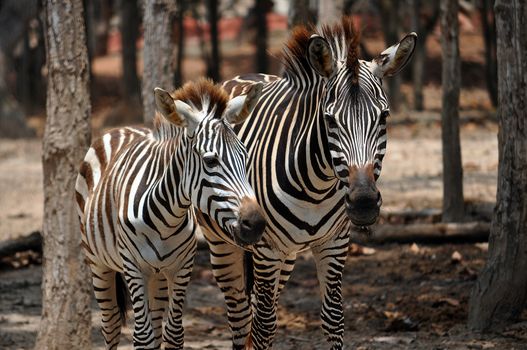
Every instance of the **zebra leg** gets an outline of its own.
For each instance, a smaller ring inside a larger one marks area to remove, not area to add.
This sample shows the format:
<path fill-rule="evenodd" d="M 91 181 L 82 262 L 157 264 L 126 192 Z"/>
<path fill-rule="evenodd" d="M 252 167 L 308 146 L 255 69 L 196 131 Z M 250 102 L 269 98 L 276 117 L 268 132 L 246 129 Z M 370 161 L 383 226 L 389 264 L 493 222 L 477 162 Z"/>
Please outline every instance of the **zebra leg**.
<path fill-rule="evenodd" d="M 293 254 L 288 255 L 281 270 L 280 275 L 279 285 L 278 287 L 277 298 L 278 298 L 290 277 L 295 265 L 296 257 L 296 253 L 291 253 Z"/>
<path fill-rule="evenodd" d="M 167 280 L 162 274 L 158 274 L 151 277 L 148 286 L 149 304 L 155 341 L 156 348 L 160 348 L 162 343 L 162 325 L 165 311 L 168 300 L 168 291 Z"/>
<path fill-rule="evenodd" d="M 126 257 L 122 254 L 125 279 L 129 290 L 130 291 L 134 314 L 134 331 L 133 336 L 134 350 L 159 349 L 156 345 L 151 316 L 149 311 L 148 292 L 148 281 L 141 270 Z"/>
<path fill-rule="evenodd" d="M 121 330 L 123 321 L 121 317 L 121 311 L 118 305 L 116 295 L 116 272 L 104 266 L 90 265 L 92 272 L 92 281 L 96 300 L 102 313 L 102 332 L 106 345 L 106 349 L 117 349 L 120 338 Z"/>
<path fill-rule="evenodd" d="M 320 315 L 324 332 L 332 350 L 339 350 L 343 348 L 344 318 L 342 299 L 342 275 L 348 252 L 349 236 L 334 239 L 312 248 L 317 268 L 317 272 L 322 298 L 322 306 Z"/>
<path fill-rule="evenodd" d="M 169 308 L 165 328 L 163 332 L 163 337 L 166 350 L 179 349 L 183 350 L 184 338 L 184 331 L 182 321 L 184 301 L 185 301 L 186 290 L 191 278 L 196 247 L 194 246 L 193 250 L 186 256 L 188 257 L 179 269 L 175 272 L 166 275 L 169 292 Z"/>
<path fill-rule="evenodd" d="M 252 313 L 249 298 L 246 292 L 246 285 L 244 265 L 244 250 L 233 245 L 219 241 L 210 241 L 209 245 L 211 253 L 211 263 L 216 282 L 224 294 L 227 310 L 229 326 L 231 330 L 233 345 L 233 350 L 240 350 L 244 349 L 249 338 L 251 326 Z"/>
<path fill-rule="evenodd" d="M 257 247 L 254 251 L 253 259 L 254 263 L 254 286 L 253 290 L 254 296 L 252 302 L 254 313 L 251 332 L 251 336 L 252 344 L 255 350 L 266 350 L 271 348 L 277 327 L 277 318 L 276 313 L 278 294 L 278 289 L 280 282 L 281 274 L 286 258 L 282 255 L 267 247 Z"/>

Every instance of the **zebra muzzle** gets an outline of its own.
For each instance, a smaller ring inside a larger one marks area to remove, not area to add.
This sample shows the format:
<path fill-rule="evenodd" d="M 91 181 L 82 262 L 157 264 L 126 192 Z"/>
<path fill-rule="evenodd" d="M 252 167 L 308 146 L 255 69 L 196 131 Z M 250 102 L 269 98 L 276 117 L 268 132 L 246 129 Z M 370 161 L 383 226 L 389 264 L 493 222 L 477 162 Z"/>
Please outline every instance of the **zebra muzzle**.
<path fill-rule="evenodd" d="M 367 165 L 364 167 L 359 168 L 355 166 L 350 167 L 349 188 L 346 197 L 346 209 L 349 219 L 357 226 L 368 226 L 374 224 L 378 217 L 380 210 L 380 206 L 382 202 L 380 193 L 377 188 L 373 174 L 373 165 Z"/>
<path fill-rule="evenodd" d="M 255 243 L 260 240 L 266 226 L 266 220 L 263 214 L 263 212 L 256 200 L 248 197 L 244 197 L 241 202 L 238 220 L 234 234 L 240 243 L 249 245 Z"/>

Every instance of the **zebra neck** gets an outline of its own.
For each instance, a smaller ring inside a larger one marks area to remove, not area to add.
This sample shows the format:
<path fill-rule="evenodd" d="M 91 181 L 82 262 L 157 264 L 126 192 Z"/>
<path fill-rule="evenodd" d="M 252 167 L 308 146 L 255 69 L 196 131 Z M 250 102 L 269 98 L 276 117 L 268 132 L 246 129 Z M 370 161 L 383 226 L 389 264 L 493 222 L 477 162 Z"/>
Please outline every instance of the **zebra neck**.
<path fill-rule="evenodd" d="M 301 115 L 295 122 L 294 129 L 300 130 L 306 129 L 299 134 L 304 136 L 300 136 L 295 149 L 295 159 L 292 161 L 298 161 L 300 156 L 306 165 L 309 173 L 314 174 L 310 177 L 317 183 L 324 188 L 331 188 L 337 181 L 333 168 L 327 135 L 326 126 L 324 119 L 323 100 L 324 99 L 325 87 L 324 81 L 319 79 L 312 82 L 315 84 L 312 89 L 304 90 L 301 97 L 304 101 L 304 111 Z"/>
<path fill-rule="evenodd" d="M 187 221 L 187 217 L 191 203 L 185 188 L 185 172 L 184 167 L 188 160 L 188 140 L 183 130 L 175 133 L 174 137 L 161 141 L 165 147 L 161 147 L 158 151 L 163 153 L 159 157 L 159 163 L 152 164 L 153 167 L 164 167 L 162 174 L 156 181 L 151 191 L 147 193 L 145 202 L 146 206 L 145 210 L 156 211 L 156 216 L 161 217 L 167 227 L 175 227 Z"/>

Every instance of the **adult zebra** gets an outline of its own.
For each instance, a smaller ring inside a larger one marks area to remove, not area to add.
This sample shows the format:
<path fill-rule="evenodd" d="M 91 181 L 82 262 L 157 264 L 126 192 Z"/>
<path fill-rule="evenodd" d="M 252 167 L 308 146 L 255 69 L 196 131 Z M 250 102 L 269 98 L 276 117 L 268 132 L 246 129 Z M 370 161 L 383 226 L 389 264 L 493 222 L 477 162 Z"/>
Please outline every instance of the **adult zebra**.
<path fill-rule="evenodd" d="M 359 39 L 349 18 L 343 18 L 340 23 L 316 29 L 301 27 L 295 29 L 283 52 L 285 70 L 282 77 L 254 74 L 238 77 L 223 84 L 232 95 L 239 95 L 255 84 L 264 83 L 262 95 L 250 117 L 235 129 L 249 152 L 249 180 L 264 211 L 268 224 L 261 241 L 251 247 L 242 247 L 209 227 L 205 232 L 210 244 L 214 274 L 226 298 L 234 349 L 242 349 L 251 342 L 256 349 L 267 349 L 271 347 L 276 328 L 276 305 L 278 297 L 293 268 L 297 253 L 311 247 L 316 263 L 318 278 L 323 299 L 321 313 L 322 326 L 332 349 L 342 349 L 344 332 L 341 286 L 341 278 L 347 254 L 351 225 L 366 226 L 376 222 L 382 199 L 376 185 L 386 148 L 386 120 L 389 114 L 387 98 L 382 88 L 382 78 L 397 73 L 409 60 L 415 47 L 416 33 L 410 34 L 369 62 L 359 60 L 357 55 Z M 253 317 L 245 289 L 252 270 L 254 274 Z M 244 248 L 252 252 L 254 268 L 243 266 Z"/>
<path fill-rule="evenodd" d="M 246 176 L 246 150 L 228 123 L 240 123 L 248 116 L 261 92 L 261 85 L 257 85 L 242 96 L 230 100 L 222 88 L 203 79 L 195 84 L 189 83 L 175 93 L 173 98 L 164 90 L 157 88 L 154 93 L 157 107 L 165 119 L 156 116 L 154 130 L 139 128 L 124 128 L 111 131 L 93 143 L 81 166 L 76 185 L 76 194 L 84 249 L 93 274 L 93 283 L 96 299 L 102 311 L 102 329 L 107 349 L 117 348 L 123 319 L 117 294 L 123 286 L 116 286 L 116 274 L 123 273 L 131 295 L 135 319 L 134 344 L 135 349 L 160 349 L 162 336 L 167 349 L 183 349 L 182 309 L 186 287 L 190 279 L 196 247 L 194 206 L 211 217 L 224 234 L 239 242 L 253 243 L 259 239 L 266 224 Z M 169 306 L 167 321 L 162 332 L 162 324 L 168 293 Z"/>

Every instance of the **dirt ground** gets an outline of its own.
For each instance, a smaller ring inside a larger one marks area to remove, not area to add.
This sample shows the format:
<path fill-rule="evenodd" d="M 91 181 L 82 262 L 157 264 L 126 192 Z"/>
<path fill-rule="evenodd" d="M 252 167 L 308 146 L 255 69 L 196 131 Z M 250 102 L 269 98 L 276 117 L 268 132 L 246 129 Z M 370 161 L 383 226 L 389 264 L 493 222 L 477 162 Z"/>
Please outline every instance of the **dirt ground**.
<path fill-rule="evenodd" d="M 347 349 L 527 349 L 527 321 L 498 334 L 470 334 L 465 327 L 469 294 L 478 272 L 484 264 L 486 244 L 472 244 L 416 246 L 394 244 L 374 247 L 362 253 L 350 254 L 344 279 L 344 290 Z M 442 191 L 439 116 L 436 112 L 395 114 L 389 128 L 389 145 L 379 186 L 384 198 L 384 210 L 440 208 Z M 18 236 L 41 228 L 42 202 L 40 155 L 40 139 L 0 141 L 0 240 Z M 279 350 L 292 349 L 327 349 L 318 318 L 320 304 L 314 264 L 310 252 L 300 256 L 291 280 L 280 300 L 279 315 L 279 328 L 274 348 Z M 31 349 L 34 343 L 41 311 L 41 265 L 31 263 L 29 267 L 14 269 L 3 266 L 0 271 L 0 349 Z M 230 349 L 230 344 L 223 299 L 211 275 L 207 251 L 200 251 L 188 295 L 185 316 L 187 349 Z M 489 203 L 495 199 L 497 160 L 497 124 L 483 112 L 462 112 L 462 139 L 465 197 L 472 202 Z M 93 303 L 93 340 L 95 349 L 103 349 L 98 308 Z M 123 348 L 132 349 L 129 327 L 123 337 Z"/>

